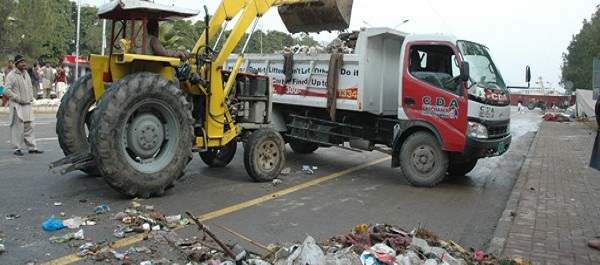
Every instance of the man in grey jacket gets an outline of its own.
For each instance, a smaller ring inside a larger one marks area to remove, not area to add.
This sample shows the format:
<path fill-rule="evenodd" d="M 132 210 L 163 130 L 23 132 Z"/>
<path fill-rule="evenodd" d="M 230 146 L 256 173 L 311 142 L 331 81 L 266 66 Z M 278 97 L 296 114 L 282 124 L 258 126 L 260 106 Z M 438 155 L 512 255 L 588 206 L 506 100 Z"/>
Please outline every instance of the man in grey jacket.
<path fill-rule="evenodd" d="M 26 60 L 20 55 L 16 55 L 14 61 L 16 69 L 9 74 L 5 80 L 5 89 L 4 93 L 9 99 L 9 111 L 10 133 L 11 143 L 14 155 L 23 156 L 21 146 L 24 142 L 30 153 L 43 153 L 43 151 L 37 149 L 34 130 L 34 114 L 31 104 L 34 100 L 32 84 L 31 79 L 26 69 Z"/>
<path fill-rule="evenodd" d="M 41 68 L 41 74 L 40 76 L 42 79 L 43 94 L 44 98 L 50 99 L 51 95 L 52 85 L 54 81 L 55 76 L 51 66 L 50 62 L 46 62 L 44 67 Z"/>

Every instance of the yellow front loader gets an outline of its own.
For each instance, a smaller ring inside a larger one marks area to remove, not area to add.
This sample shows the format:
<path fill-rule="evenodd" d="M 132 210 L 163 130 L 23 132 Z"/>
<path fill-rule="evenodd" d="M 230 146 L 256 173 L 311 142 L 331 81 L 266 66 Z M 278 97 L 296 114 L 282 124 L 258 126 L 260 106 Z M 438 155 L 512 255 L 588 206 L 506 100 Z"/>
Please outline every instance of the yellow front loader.
<path fill-rule="evenodd" d="M 194 16 L 200 12 L 136 0 L 117 0 L 99 7 L 99 17 L 112 21 L 109 55 L 90 55 L 91 74 L 79 78 L 68 90 L 62 99 L 57 116 L 57 132 L 60 145 L 66 157 L 50 164 L 50 168 L 68 165 L 61 170 L 62 174 L 75 170 L 81 170 L 89 174 L 102 176 L 113 187 L 127 196 L 143 198 L 160 195 L 175 184 L 192 158 L 193 151 L 198 151 L 202 160 L 211 167 L 223 167 L 233 160 L 239 140 L 244 143 L 244 164 L 249 176 L 258 181 L 270 181 L 278 176 L 285 162 L 283 137 L 271 126 L 271 85 L 268 77 L 250 73 L 239 73 L 244 51 L 239 54 L 236 66 L 228 70 L 222 69 L 226 60 L 250 28 L 252 33 L 257 20 L 273 7 L 279 7 L 279 13 L 290 32 L 316 32 L 324 30 L 345 30 L 349 24 L 353 0 L 223 0 L 210 20 L 206 14 L 207 27 L 191 51 L 189 62 L 182 62 L 177 58 L 155 56 L 145 49 L 147 41 L 146 22 L 152 19 L 165 20 Z M 236 21 L 226 39 L 220 40 L 230 21 Z"/>

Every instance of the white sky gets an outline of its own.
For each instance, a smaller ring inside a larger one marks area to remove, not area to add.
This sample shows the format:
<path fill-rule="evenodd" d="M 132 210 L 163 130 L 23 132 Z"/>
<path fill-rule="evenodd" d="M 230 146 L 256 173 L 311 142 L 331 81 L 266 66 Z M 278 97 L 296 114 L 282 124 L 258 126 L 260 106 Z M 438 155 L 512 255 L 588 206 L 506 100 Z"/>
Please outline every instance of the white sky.
<path fill-rule="evenodd" d="M 489 47 L 507 83 L 519 86 L 525 85 L 525 66 L 529 65 L 532 70 L 532 85 L 535 85 L 538 76 L 542 76 L 546 87 L 558 87 L 562 57 L 574 35 L 580 31 L 584 19 L 590 19 L 600 1 L 584 0 L 506 0 L 500 1 L 478 0 L 425 0 L 421 1 L 389 0 L 354 0 L 354 4 L 350 29 L 355 30 L 368 25 L 394 27 L 407 19 L 407 23 L 401 25 L 396 29 L 410 33 L 436 33 L 453 34 L 459 39 L 465 39 L 481 43 Z M 203 5 L 207 5 L 209 12 L 213 13 L 221 0 L 194 1 L 190 0 L 154 0 L 155 3 L 184 7 L 203 11 Z M 287 32 L 275 9 L 271 9 L 263 19 L 261 30 L 276 30 Z M 319 41 L 330 41 L 336 34 L 321 34 L 312 36 Z M 108 1 L 105 0 L 80 0 L 82 4 L 88 4 L 98 6 Z M 205 15 L 201 13 L 201 19 Z"/>

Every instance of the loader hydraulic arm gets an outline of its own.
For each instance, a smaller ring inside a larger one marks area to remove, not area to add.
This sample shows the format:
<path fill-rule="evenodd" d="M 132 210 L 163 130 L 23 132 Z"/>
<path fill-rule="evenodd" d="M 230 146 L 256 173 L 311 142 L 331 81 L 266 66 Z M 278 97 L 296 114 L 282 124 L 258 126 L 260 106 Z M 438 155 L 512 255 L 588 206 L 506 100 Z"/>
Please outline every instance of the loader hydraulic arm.
<path fill-rule="evenodd" d="M 259 1 L 249 0 L 223 0 L 213 15 L 209 23 L 208 38 L 212 39 L 216 34 L 225 21 L 230 21 L 240 12 L 248 6 Z M 295 4 L 308 4 L 314 2 L 318 2 L 321 0 L 268 0 L 259 2 L 263 5 L 260 10 L 256 6 L 256 12 L 253 17 L 261 17 L 272 7 Z M 201 47 L 206 44 L 206 30 L 198 40 L 195 46 L 192 50 L 192 53 L 197 53 L 202 52 Z M 251 25 L 249 23 L 244 25 L 238 23 L 237 24 L 246 29 Z"/>
<path fill-rule="evenodd" d="M 290 32 L 318 32 L 324 30 L 342 30 L 348 27 L 353 0 L 222 0 L 219 6 L 192 51 L 196 56 L 191 61 L 193 70 L 198 73 L 203 81 L 197 83 L 207 98 L 207 104 L 204 122 L 205 133 L 203 141 L 197 140 L 198 146 L 207 144 L 203 147 L 219 147 L 224 146 L 240 134 L 241 130 L 240 126 L 234 123 L 234 119 L 229 111 L 227 99 L 235 83 L 236 78 L 244 57 L 245 49 L 250 37 L 247 40 L 228 76 L 227 83 L 223 84 L 223 77 L 222 72 L 224 63 L 245 35 L 251 25 L 256 26 L 256 21 L 273 7 L 280 7 L 280 14 L 286 26 Z M 216 43 L 214 47 L 209 47 L 211 40 L 220 29 L 222 34 L 226 26 L 235 16 L 237 20 L 224 44 Z"/>
<path fill-rule="evenodd" d="M 263 16 L 270 8 L 277 6 L 296 4 L 305 4 L 322 1 L 320 0 L 223 0 L 210 20 L 207 31 L 206 29 L 192 51 L 192 54 L 197 54 L 202 52 L 206 52 L 208 46 L 206 35 L 210 38 L 214 37 L 224 22 L 232 19 L 241 12 L 237 21 L 231 32 L 212 60 L 209 64 L 204 64 L 198 72 L 203 73 L 208 70 L 204 77 L 208 99 L 208 104 L 206 116 L 206 134 L 208 147 L 217 146 L 223 146 L 236 137 L 240 133 L 240 128 L 233 123 L 233 119 L 230 114 L 225 100 L 232 88 L 240 66 L 243 59 L 243 52 L 239 54 L 238 59 L 229 76 L 226 84 L 224 87 L 221 73 L 222 67 L 229 56 L 244 36 L 247 30 L 256 19 Z"/>

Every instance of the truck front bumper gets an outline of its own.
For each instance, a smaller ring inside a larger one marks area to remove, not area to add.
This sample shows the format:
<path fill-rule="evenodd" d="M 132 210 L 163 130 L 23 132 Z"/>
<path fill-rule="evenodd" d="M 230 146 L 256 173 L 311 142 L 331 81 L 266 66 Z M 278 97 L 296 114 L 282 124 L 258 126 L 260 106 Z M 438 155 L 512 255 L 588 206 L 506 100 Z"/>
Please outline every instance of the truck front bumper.
<path fill-rule="evenodd" d="M 467 138 L 465 149 L 463 153 L 463 158 L 480 158 L 497 156 L 501 155 L 507 151 L 511 143 L 512 136 L 510 135 L 504 136 L 506 137 L 495 139 L 483 139 Z"/>

